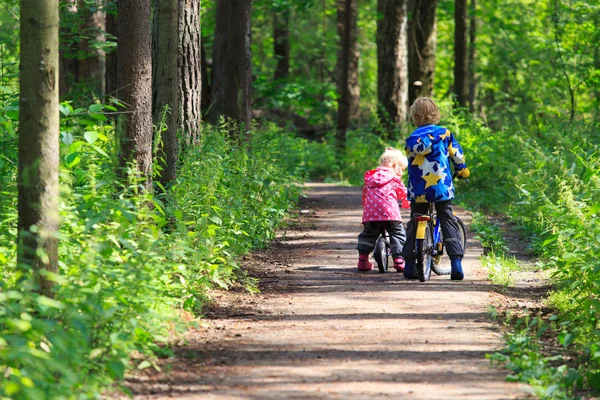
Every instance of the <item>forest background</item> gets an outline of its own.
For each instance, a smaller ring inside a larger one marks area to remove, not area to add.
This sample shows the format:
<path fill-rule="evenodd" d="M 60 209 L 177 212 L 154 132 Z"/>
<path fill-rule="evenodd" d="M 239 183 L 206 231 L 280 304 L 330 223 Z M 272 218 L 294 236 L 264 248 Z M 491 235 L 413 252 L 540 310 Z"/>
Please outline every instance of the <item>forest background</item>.
<path fill-rule="evenodd" d="M 239 285 L 256 291 L 256 282 L 239 267 L 242 254 L 267 243 L 297 201 L 301 183 L 311 178 L 359 184 L 386 145 L 401 146 L 411 128 L 406 118 L 407 106 L 418 95 L 432 95 L 442 107 L 443 122 L 463 145 L 473 177 L 459 192 L 458 202 L 479 212 L 481 236 L 492 244 L 486 262 L 492 272 L 515 267 L 484 215 L 500 213 L 515 222 L 549 274 L 552 286 L 544 315 L 531 315 L 512 321 L 506 352 L 492 356 L 512 370 L 509 377 L 531 383 L 541 398 L 572 398 L 587 390 L 600 390 L 600 228 L 597 221 L 600 210 L 600 5 L 597 0 L 433 0 L 307 0 L 203 1 L 171 1 L 47 0 L 3 0 L 0 13 L 0 397 L 25 399 L 92 398 L 123 381 L 126 371 L 155 366 L 154 359 L 169 353 L 168 341 L 204 310 L 211 290 Z M 48 88 L 60 103 L 40 102 L 33 109 L 18 100 L 41 84 L 26 67 L 41 44 L 56 48 L 59 80 Z M 35 199 L 18 193 L 44 186 L 56 192 L 33 194 L 55 200 L 47 211 L 56 228 L 47 235 L 39 223 L 24 224 L 27 207 L 35 209 Z M 40 154 L 55 153 L 57 162 L 38 176 L 24 176 L 24 159 L 36 163 L 36 148 Z M 60 15 L 60 26 L 37 42 L 24 34 L 37 29 L 30 21 Z M 35 119 L 56 118 L 59 128 L 36 132 Z"/>

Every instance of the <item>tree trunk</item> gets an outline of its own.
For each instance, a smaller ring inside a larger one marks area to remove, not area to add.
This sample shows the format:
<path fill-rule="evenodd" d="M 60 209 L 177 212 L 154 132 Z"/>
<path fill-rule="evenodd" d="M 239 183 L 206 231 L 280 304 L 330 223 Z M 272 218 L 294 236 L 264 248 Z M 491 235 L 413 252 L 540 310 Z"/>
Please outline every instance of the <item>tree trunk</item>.
<path fill-rule="evenodd" d="M 178 0 L 155 0 L 153 39 L 153 119 L 155 126 L 160 126 L 161 121 L 165 123 L 166 127 L 160 131 L 162 141 L 161 152 L 159 156 L 162 169 L 160 180 L 162 184 L 167 184 L 175 180 L 178 155 L 177 127 L 179 111 L 178 49 L 179 37 L 178 31 L 179 25 Z"/>
<path fill-rule="evenodd" d="M 229 29 L 227 51 L 225 92 L 224 115 L 231 118 L 239 124 L 243 129 L 248 130 L 250 126 L 251 112 L 251 0 L 231 0 L 228 31 Z"/>
<path fill-rule="evenodd" d="M 179 129 L 182 135 L 186 147 L 198 143 L 200 136 L 201 110 L 202 80 L 201 45 L 200 9 L 201 5 L 200 0 L 179 0 L 179 43 L 178 47 L 179 73 L 179 99 L 180 103 L 179 118 Z"/>
<path fill-rule="evenodd" d="M 477 8 L 476 0 L 470 0 L 469 30 L 469 43 L 468 66 L 469 73 L 468 77 L 469 95 L 469 109 L 470 113 L 474 113 L 476 109 L 476 95 L 477 85 L 475 73 L 476 45 L 477 22 L 476 13 L 476 6 Z"/>
<path fill-rule="evenodd" d="M 113 49 L 106 54 L 105 81 L 105 90 L 107 94 L 114 96 L 118 88 L 117 83 L 118 70 L 117 55 L 117 49 Z M 106 32 L 109 37 L 107 41 L 116 41 L 117 31 L 117 11 L 116 0 L 107 2 L 108 5 L 106 12 Z"/>
<path fill-rule="evenodd" d="M 212 75 L 211 80 L 211 104 L 209 108 L 209 119 L 212 123 L 216 123 L 221 115 L 223 115 L 225 98 L 224 91 L 224 85 L 227 79 L 226 72 L 226 54 L 228 43 L 228 33 L 230 0 L 216 0 L 216 21 L 213 46 Z"/>
<path fill-rule="evenodd" d="M 18 176 L 18 248 L 17 265 L 21 267 L 32 268 L 38 281 L 40 292 L 47 296 L 52 296 L 52 282 L 44 277 L 42 270 L 46 270 L 56 273 L 58 260 L 59 190 L 58 174 L 59 170 L 59 114 L 58 110 L 59 96 L 59 0 L 20 0 L 20 43 L 21 47 L 20 62 L 20 94 Z"/>
<path fill-rule="evenodd" d="M 210 107 L 211 101 L 210 95 L 211 93 L 211 82 L 209 81 L 208 66 L 205 48 L 204 44 L 206 39 L 201 38 L 200 49 L 201 47 L 201 109 L 205 112 Z"/>
<path fill-rule="evenodd" d="M 146 179 L 146 185 L 150 189 L 151 181 L 152 141 L 152 68 L 151 33 L 150 25 L 151 11 L 150 0 L 125 1 L 121 0 L 118 4 L 118 33 L 117 37 L 118 83 L 118 97 L 127 107 L 127 113 L 123 114 L 124 121 L 123 132 L 119 132 L 120 136 L 120 159 L 121 167 L 125 167 L 128 162 L 136 161 L 138 170 Z"/>
<path fill-rule="evenodd" d="M 377 44 L 378 74 L 378 97 L 380 118 L 384 126 L 388 129 L 404 125 L 406 121 L 408 108 L 408 75 L 407 4 L 407 0 L 378 0 L 378 14 L 382 16 L 377 22 L 377 34 L 376 38 Z"/>
<path fill-rule="evenodd" d="M 211 108 L 211 120 L 216 121 L 222 115 L 235 121 L 244 131 L 249 129 L 251 114 L 251 40 L 251 0 L 217 0 L 217 16 L 214 49 L 213 68 L 213 104 Z"/>
<path fill-rule="evenodd" d="M 78 82 L 84 84 L 102 96 L 105 91 L 105 55 L 103 50 L 94 47 L 94 42 L 99 42 L 104 41 L 104 32 L 106 28 L 105 19 L 105 14 L 102 8 L 102 0 L 79 0 L 79 11 L 82 15 L 83 27 L 79 44 L 78 66 Z"/>
<path fill-rule="evenodd" d="M 409 105 L 413 103 L 417 98 L 423 96 L 432 97 L 434 89 L 434 71 L 435 71 L 437 35 L 436 30 L 436 14 L 437 0 L 413 0 L 411 7 L 411 19 L 408 24 L 409 28 L 409 54 L 408 58 L 409 62 Z"/>
<path fill-rule="evenodd" d="M 78 11 L 77 0 L 62 0 L 60 10 L 60 19 L 61 23 L 59 43 L 60 47 L 59 56 L 59 95 L 61 100 L 66 99 L 73 85 L 77 80 L 79 74 L 78 71 L 79 64 L 77 60 L 77 47 L 74 40 L 73 29 L 71 25 L 76 25 Z"/>
<path fill-rule="evenodd" d="M 350 20 L 350 24 L 346 25 L 346 0 L 336 0 L 337 6 L 337 29 L 341 44 L 345 43 L 345 38 L 346 26 L 350 26 L 349 47 L 349 52 L 348 77 L 347 82 L 349 93 L 349 97 L 350 119 L 358 118 L 360 109 L 359 108 L 360 92 L 358 74 L 358 69 L 359 55 L 357 43 L 358 32 L 357 17 L 357 0 L 353 0 L 351 5 Z M 336 67 L 337 83 L 337 90 L 340 95 L 343 90 L 342 86 L 343 74 L 342 62 L 343 58 L 343 46 L 340 46 Z"/>
<path fill-rule="evenodd" d="M 289 77 L 290 59 L 289 25 L 290 11 L 289 7 L 282 10 L 276 9 L 273 14 L 273 21 L 274 57 L 277 61 L 274 77 L 275 80 L 282 79 L 286 79 Z"/>
<path fill-rule="evenodd" d="M 344 149 L 346 133 L 348 128 L 350 117 L 350 89 L 349 85 L 351 50 L 351 45 L 352 29 L 350 29 L 352 22 L 352 0 L 344 0 L 344 18 L 343 23 L 345 27 L 342 29 L 344 34 L 341 39 L 341 63 L 339 67 L 340 74 L 339 85 L 338 84 L 339 97 L 337 115 L 337 135 L 336 133 L 337 144 L 340 149 Z M 339 3 L 338 8 L 339 11 Z"/>
<path fill-rule="evenodd" d="M 468 100 L 468 70 L 467 31 L 467 0 L 455 0 L 455 33 L 454 38 L 455 46 L 454 53 L 455 57 L 454 74 L 454 84 L 455 104 L 460 107 L 466 107 Z"/>

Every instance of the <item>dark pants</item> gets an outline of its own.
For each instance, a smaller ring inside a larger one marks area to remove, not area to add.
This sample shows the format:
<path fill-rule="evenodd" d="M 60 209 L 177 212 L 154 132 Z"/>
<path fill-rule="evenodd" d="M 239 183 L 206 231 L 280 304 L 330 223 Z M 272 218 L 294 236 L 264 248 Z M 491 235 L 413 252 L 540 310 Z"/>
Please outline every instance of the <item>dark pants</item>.
<path fill-rule="evenodd" d="M 446 252 L 450 258 L 462 258 L 464 254 L 461 242 L 459 226 L 453 213 L 453 209 L 451 200 L 434 203 L 440 223 Z M 429 203 L 411 203 L 411 216 L 407 226 L 407 239 L 404 248 L 403 255 L 405 259 L 416 259 L 415 233 L 415 227 L 414 218 L 415 214 L 427 214 L 429 209 Z"/>
<path fill-rule="evenodd" d="M 393 257 L 395 258 L 401 256 L 406 238 L 405 230 L 401 222 L 397 221 L 373 221 L 364 223 L 364 229 L 359 235 L 357 249 L 360 253 L 368 253 L 373 251 L 377 240 L 383 229 L 387 230 Z"/>

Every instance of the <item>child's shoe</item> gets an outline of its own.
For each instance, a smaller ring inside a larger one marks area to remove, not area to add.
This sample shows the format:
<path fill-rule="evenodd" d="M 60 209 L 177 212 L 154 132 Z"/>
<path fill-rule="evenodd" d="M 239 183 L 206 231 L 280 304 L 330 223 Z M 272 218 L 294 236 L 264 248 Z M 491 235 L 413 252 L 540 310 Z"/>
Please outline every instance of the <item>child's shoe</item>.
<path fill-rule="evenodd" d="M 369 271 L 373 269 L 373 265 L 369 262 L 368 258 L 368 254 L 364 255 L 360 254 L 359 257 L 358 265 L 357 267 L 359 271 Z"/>
<path fill-rule="evenodd" d="M 451 280 L 463 280 L 464 278 L 464 274 L 462 268 L 462 259 L 460 258 L 452 258 L 451 261 Z"/>
<path fill-rule="evenodd" d="M 416 268 L 416 260 L 414 259 L 407 259 L 406 261 L 405 259 L 405 264 L 403 273 L 405 278 L 408 279 L 416 279 L 418 278 Z"/>
<path fill-rule="evenodd" d="M 398 258 L 393 258 L 393 262 L 394 264 L 393 266 L 395 270 L 399 273 L 403 272 L 405 268 L 405 260 L 401 257 L 396 257 Z"/>

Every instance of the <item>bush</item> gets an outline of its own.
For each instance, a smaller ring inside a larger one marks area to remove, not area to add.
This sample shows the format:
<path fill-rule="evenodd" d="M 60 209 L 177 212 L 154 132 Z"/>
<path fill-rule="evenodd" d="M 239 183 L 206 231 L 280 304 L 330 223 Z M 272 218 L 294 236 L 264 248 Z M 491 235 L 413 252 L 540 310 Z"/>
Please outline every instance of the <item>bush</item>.
<path fill-rule="evenodd" d="M 153 195 L 142 190 L 143 183 L 135 175 L 133 165 L 126 181 L 118 180 L 114 173 L 114 130 L 101 112 L 113 106 L 92 105 L 89 109 L 74 109 L 63 103 L 61 131 L 61 217 L 59 259 L 60 274 L 48 277 L 56 282 L 53 299 L 34 293 L 31 271 L 15 268 L 16 214 L 16 166 L 9 159 L 1 158 L 0 177 L 3 187 L 0 197 L 0 317 L 0 396 L 26 399 L 95 397 L 112 382 L 120 382 L 129 368 L 145 368 L 152 365 L 154 354 L 166 352 L 163 348 L 171 327 L 180 325 L 182 311 L 202 313 L 209 287 L 226 287 L 239 280 L 253 291 L 253 281 L 245 276 L 238 263 L 241 255 L 271 239 L 300 192 L 299 184 L 308 173 L 305 157 L 307 143 L 272 127 L 257 129 L 249 146 L 234 146 L 227 138 L 227 127 L 205 129 L 200 146 L 188 150 L 183 156 L 177 181 L 163 193 L 158 187 Z M 14 126 L 17 115 L 3 114 L 3 155 L 16 154 Z"/>

